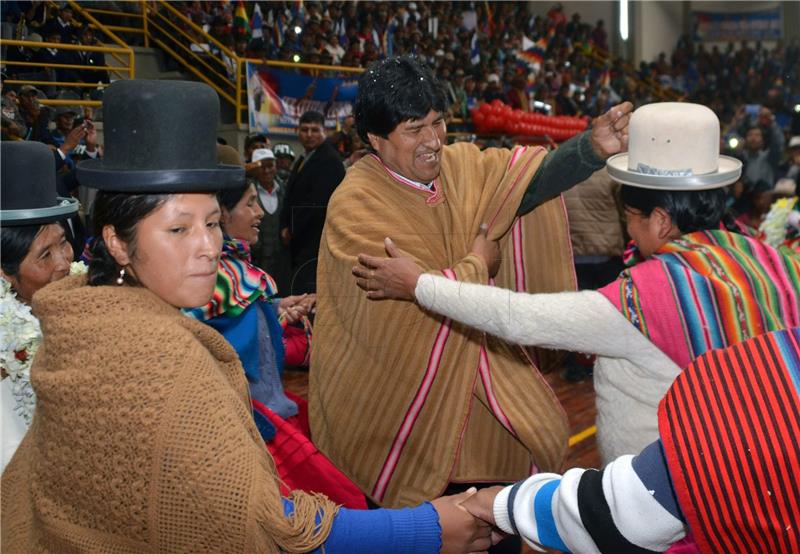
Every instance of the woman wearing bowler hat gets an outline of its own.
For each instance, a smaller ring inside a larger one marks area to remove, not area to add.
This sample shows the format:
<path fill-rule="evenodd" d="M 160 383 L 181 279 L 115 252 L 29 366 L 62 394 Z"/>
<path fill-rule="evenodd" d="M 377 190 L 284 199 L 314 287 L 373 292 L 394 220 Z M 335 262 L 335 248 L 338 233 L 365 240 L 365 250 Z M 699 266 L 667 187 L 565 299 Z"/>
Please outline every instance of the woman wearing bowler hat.
<path fill-rule="evenodd" d="M 471 493 L 441 498 L 411 509 L 359 511 L 340 508 L 322 495 L 296 492 L 282 499 L 274 466 L 253 420 L 247 382 L 236 351 L 211 327 L 182 314 L 180 309 L 206 305 L 213 295 L 222 246 L 221 213 L 215 192 L 245 186 L 244 169 L 216 163 L 216 132 L 220 103 L 214 91 L 201 83 L 135 80 L 114 82 L 104 94 L 106 158 L 81 162 L 77 169 L 81 184 L 99 189 L 93 215 L 95 240 L 88 275 L 68 277 L 40 291 L 32 301 L 45 336 L 32 368 L 32 382 L 38 398 L 33 423 L 2 476 L 2 550 L 6 552 L 307 552 L 324 546 L 326 552 L 453 552 L 486 550 L 490 542 L 490 529 L 459 506 Z"/>
<path fill-rule="evenodd" d="M 655 103 L 640 108 L 630 117 L 629 152 L 611 157 L 606 163 L 611 177 L 622 183 L 621 196 L 627 218 L 627 228 L 643 260 L 624 271 L 618 279 L 599 290 L 531 295 L 485 286 L 456 282 L 426 274 L 399 250 L 403 246 L 387 240 L 388 259 L 360 256 L 361 266 L 353 268 L 359 285 L 373 298 L 416 299 L 420 307 L 475 327 L 514 343 L 597 354 L 594 375 L 597 407 L 598 444 L 604 464 L 621 455 L 638 452 L 658 437 L 657 404 L 682 368 L 708 350 L 725 347 L 764 333 L 800 325 L 800 256 L 786 248 L 775 249 L 759 241 L 720 229 L 726 198 L 725 187 L 740 178 L 741 162 L 719 154 L 719 121 L 712 111 L 702 105 L 683 103 Z"/>
<path fill-rule="evenodd" d="M 46 285 L 67 276 L 73 259 L 73 250 L 66 238 L 62 222 L 78 211 L 78 202 L 74 199 L 59 198 L 56 194 L 56 180 L 52 152 L 40 142 L 14 142 L 3 142 L 0 146 L 2 158 L 2 173 L 0 197 L 0 300 L 0 366 L 2 370 L 2 455 L 0 468 L 4 467 L 15 451 L 30 424 L 35 404 L 35 396 L 30 385 L 30 367 L 33 356 L 41 340 L 39 323 L 29 308 L 34 294 Z"/>

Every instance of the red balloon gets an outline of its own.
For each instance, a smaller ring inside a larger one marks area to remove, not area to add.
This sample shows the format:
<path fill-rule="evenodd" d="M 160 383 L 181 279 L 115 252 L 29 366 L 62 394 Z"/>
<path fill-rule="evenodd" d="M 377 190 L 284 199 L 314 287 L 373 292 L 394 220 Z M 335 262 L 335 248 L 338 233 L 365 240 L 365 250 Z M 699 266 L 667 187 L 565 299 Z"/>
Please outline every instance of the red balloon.
<path fill-rule="evenodd" d="M 485 124 L 486 120 L 486 115 L 479 110 L 475 110 L 472 115 L 472 120 L 474 125 L 478 130 L 482 129 Z"/>

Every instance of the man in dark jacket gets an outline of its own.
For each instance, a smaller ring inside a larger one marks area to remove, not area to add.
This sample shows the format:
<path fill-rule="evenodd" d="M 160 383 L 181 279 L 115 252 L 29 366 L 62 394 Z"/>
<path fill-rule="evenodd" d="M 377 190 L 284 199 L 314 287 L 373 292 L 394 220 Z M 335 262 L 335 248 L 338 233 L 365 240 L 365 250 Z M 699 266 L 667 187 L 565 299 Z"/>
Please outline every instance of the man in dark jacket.
<path fill-rule="evenodd" d="M 316 291 L 316 279 L 317 257 L 329 199 L 346 173 L 337 150 L 326 140 L 324 128 L 324 117 L 320 112 L 308 111 L 299 118 L 298 137 L 306 152 L 294 164 L 287 183 L 286 199 L 281 215 L 281 239 L 290 249 L 292 260 L 292 278 L 290 294 L 312 293 Z"/>

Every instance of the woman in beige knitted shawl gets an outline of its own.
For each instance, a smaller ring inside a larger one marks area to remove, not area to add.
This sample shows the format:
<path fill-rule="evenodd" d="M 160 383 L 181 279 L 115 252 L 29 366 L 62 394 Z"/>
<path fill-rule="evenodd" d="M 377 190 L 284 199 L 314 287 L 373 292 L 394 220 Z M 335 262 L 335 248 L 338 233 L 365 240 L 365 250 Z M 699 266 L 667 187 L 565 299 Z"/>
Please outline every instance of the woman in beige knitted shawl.
<path fill-rule="evenodd" d="M 178 308 L 206 305 L 214 288 L 222 242 L 219 207 L 213 190 L 244 185 L 242 168 L 216 165 L 215 132 L 219 102 L 213 90 L 199 83 L 135 81 L 116 82 L 105 92 L 106 160 L 79 166 L 81 183 L 101 189 L 94 206 L 95 242 L 88 276 L 69 277 L 42 289 L 33 299 L 34 312 L 41 318 L 44 340 L 33 363 L 32 382 L 39 397 L 31 428 L 2 476 L 2 552 L 307 552 L 323 546 L 327 552 L 456 552 L 484 550 L 490 545 L 489 526 L 477 522 L 459 505 L 470 493 L 435 500 L 412 509 L 363 511 L 342 510 L 322 496 L 299 492 L 281 499 L 275 469 L 253 422 L 244 372 L 233 348 L 212 328 L 182 315 Z M 192 143 L 183 153 L 172 143 Z M 152 130 L 142 144 L 141 128 Z"/>

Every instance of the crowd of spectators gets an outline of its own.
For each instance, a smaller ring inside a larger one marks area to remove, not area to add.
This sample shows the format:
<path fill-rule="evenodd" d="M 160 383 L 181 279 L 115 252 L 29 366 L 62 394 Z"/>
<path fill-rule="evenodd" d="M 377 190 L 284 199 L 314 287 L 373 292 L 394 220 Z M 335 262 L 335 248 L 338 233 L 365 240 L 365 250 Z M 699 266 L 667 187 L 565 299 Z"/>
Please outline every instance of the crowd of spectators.
<path fill-rule="evenodd" d="M 57 9 L 44 2 L 8 1 L 3 4 L 3 37 L 53 44 L 71 44 L 91 47 L 100 45 L 91 26 L 76 19 L 71 8 L 67 3 Z M 9 78 L 57 82 L 106 83 L 110 81 L 108 72 L 91 68 L 107 66 L 103 52 L 77 49 L 60 49 L 56 47 L 32 47 L 15 45 L 3 48 L 3 60 L 10 62 L 28 62 L 48 64 L 48 67 L 7 64 L 5 72 Z M 44 92 L 50 96 L 57 94 L 58 86 L 46 86 Z M 58 65 L 83 66 L 87 69 L 68 67 L 60 68 Z"/>
<path fill-rule="evenodd" d="M 797 41 L 772 47 L 745 42 L 710 48 L 686 35 L 681 37 L 674 51 L 634 67 L 607 54 L 609 38 L 602 20 L 585 23 L 577 12 L 568 16 L 560 4 L 553 5 L 545 15 L 530 14 L 526 3 L 508 2 L 246 2 L 247 21 L 237 16 L 237 2 L 189 1 L 172 3 L 182 14 L 241 57 L 360 67 L 387 56 L 413 54 L 426 60 L 444 84 L 451 104 L 451 116 L 466 122 L 460 129 L 469 130 L 470 111 L 483 102 L 502 101 L 513 108 L 550 114 L 595 117 L 619 101 L 630 100 L 637 106 L 654 101 L 670 99 L 692 101 L 712 107 L 723 124 L 724 149 L 747 163 L 737 205 L 746 211 L 760 202 L 754 197 L 771 190 L 792 165 L 786 145 L 791 137 L 800 135 L 800 87 L 797 69 L 800 51 Z M 17 35 L 33 40 L 97 44 L 91 27 L 76 21 L 68 5 L 52 12 L 44 2 L 5 2 L 3 15 L 4 25 L 15 25 Z M 41 48 L 31 49 L 8 47 L 3 59 L 96 65 L 105 64 L 101 53 Z M 34 107 L 11 109 L 15 103 L 4 98 L 3 134 L 12 133 L 47 141 Z M 108 81 L 106 72 L 48 68 L 37 77 L 51 81 Z M 343 130 L 334 139 L 345 158 L 364 145 L 350 146 L 355 134 Z M 32 77 L 30 70 L 8 65 L 7 77 Z M 37 95 L 65 94 L 52 87 L 39 87 Z M 198 35 L 197 43 L 209 42 Z M 10 91 L 22 98 L 21 90 Z"/>

